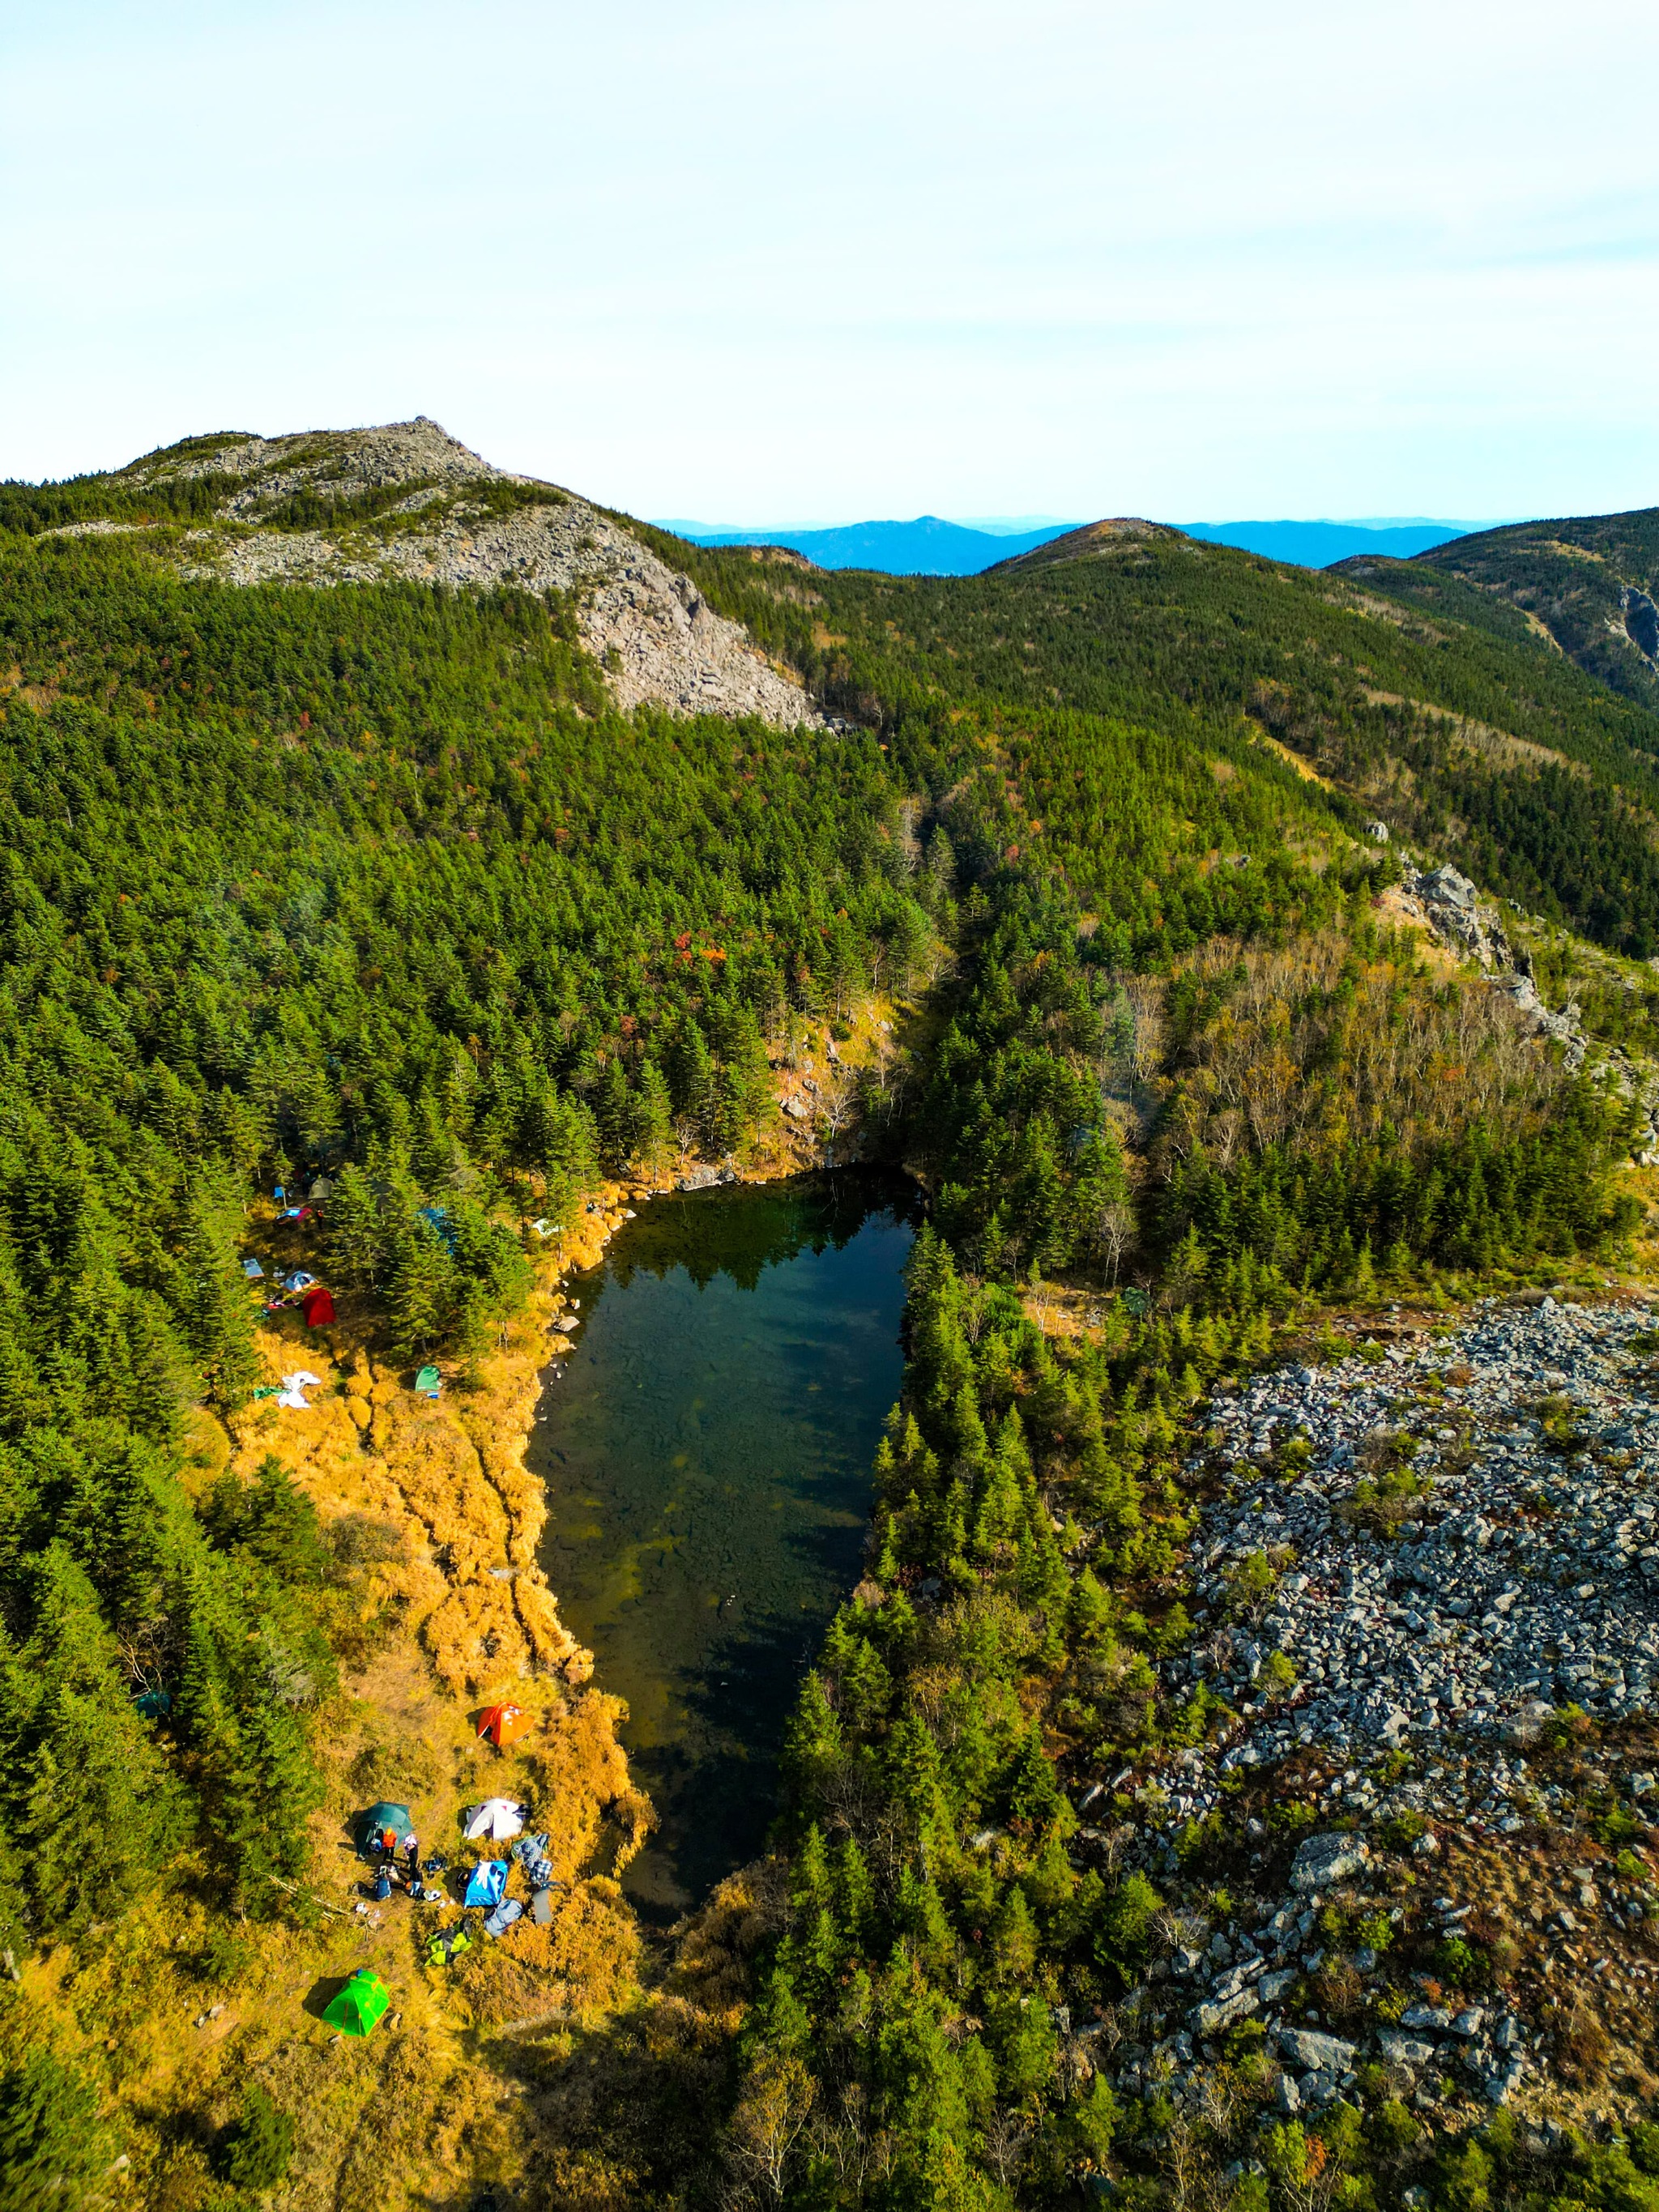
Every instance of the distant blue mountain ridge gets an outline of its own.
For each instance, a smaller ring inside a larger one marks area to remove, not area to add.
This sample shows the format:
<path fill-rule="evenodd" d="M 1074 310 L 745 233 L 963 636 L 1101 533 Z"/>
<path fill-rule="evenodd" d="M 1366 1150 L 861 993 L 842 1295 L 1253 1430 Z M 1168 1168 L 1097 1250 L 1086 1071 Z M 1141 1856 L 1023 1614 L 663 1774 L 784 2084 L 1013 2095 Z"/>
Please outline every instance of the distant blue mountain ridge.
<path fill-rule="evenodd" d="M 816 565 L 830 569 L 857 568 L 900 574 L 973 574 L 1062 535 L 1076 526 L 1064 522 L 1030 531 L 1003 535 L 963 526 L 932 515 L 908 521 L 867 521 L 830 528 L 799 530 L 737 529 L 708 532 L 684 524 L 661 524 L 704 545 L 772 544 L 799 551 Z"/>
<path fill-rule="evenodd" d="M 1404 559 L 1488 525 L 1435 521 L 1374 525 L 1332 520 L 1262 520 L 1178 525 L 1190 537 L 1246 550 L 1279 561 L 1319 568 L 1361 553 Z"/>
<path fill-rule="evenodd" d="M 974 574 L 1066 534 L 1078 524 L 1059 521 L 1037 529 L 1003 532 L 967 526 L 927 514 L 910 521 L 869 521 L 811 529 L 714 527 L 683 520 L 664 520 L 657 525 L 702 545 L 777 544 L 799 552 L 822 568 L 858 568 L 898 574 Z M 1361 553 L 1404 559 L 1486 525 L 1424 520 L 1399 524 L 1285 520 L 1178 525 L 1191 537 L 1237 547 L 1297 565 L 1317 568 Z"/>

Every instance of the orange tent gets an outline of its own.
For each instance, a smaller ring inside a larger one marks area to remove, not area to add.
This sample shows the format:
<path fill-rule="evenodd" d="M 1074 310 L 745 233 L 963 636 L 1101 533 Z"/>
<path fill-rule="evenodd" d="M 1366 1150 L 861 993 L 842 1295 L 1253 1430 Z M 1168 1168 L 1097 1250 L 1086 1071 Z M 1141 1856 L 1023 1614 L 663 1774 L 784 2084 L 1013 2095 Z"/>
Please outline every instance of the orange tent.
<path fill-rule="evenodd" d="M 477 1733 L 490 1741 L 499 1748 L 504 1748 L 532 1731 L 534 1724 L 532 1717 L 516 1705 L 508 1703 L 494 1705 L 484 1710 L 479 1717 Z"/>

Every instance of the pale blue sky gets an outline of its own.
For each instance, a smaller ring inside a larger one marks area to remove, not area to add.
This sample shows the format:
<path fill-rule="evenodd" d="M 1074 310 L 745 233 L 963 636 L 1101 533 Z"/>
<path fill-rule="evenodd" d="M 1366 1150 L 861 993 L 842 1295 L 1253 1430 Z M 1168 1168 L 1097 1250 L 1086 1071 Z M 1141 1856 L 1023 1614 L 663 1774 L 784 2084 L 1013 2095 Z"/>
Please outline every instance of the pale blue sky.
<path fill-rule="evenodd" d="M 631 4 L 271 0 L 2 0 L 0 474 L 69 474 L 210 428 L 283 429 L 431 414 L 485 454 L 641 513 L 746 517 L 1139 513 L 1171 516 L 1568 513 L 1659 502 L 1659 165 L 1654 155 L 1659 18 L 1649 4 L 1609 0 L 1590 18 L 1531 0 L 1374 3 L 1049 0 L 631 0 Z"/>

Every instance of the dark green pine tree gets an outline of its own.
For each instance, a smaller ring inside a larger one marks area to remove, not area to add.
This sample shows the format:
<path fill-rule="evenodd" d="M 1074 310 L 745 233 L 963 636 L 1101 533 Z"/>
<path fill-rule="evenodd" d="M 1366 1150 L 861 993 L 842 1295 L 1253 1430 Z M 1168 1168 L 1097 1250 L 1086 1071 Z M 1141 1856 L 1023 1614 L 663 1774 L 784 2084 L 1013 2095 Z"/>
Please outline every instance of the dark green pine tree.
<path fill-rule="evenodd" d="M 228 1235 L 206 1204 L 198 1197 L 191 1201 L 183 1244 L 184 1296 L 179 1312 L 183 1332 L 213 1404 L 222 1411 L 234 1411 L 246 1402 L 260 1370 L 253 1342 L 252 1310 L 246 1281 Z"/>
<path fill-rule="evenodd" d="M 714 1143 L 718 1101 L 715 1064 L 704 1030 L 696 1020 L 686 1016 L 677 1028 L 668 1056 L 668 1075 L 675 1119 L 688 1125 L 697 1146 Z"/>
<path fill-rule="evenodd" d="M 3 1817 L 22 1857 L 33 1908 L 46 1923 L 68 1925 L 117 1915 L 180 1839 L 184 1803 L 179 1786 L 168 1772 L 150 1725 L 134 1711 L 112 1632 L 104 1624 L 93 1584 L 60 1542 L 39 1555 L 27 1580 L 33 1632 L 0 1674 L 0 1746 L 3 1746 Z"/>
<path fill-rule="evenodd" d="M 100 2185 L 107 2176 L 114 2148 L 110 2131 L 100 2118 L 97 2092 L 82 2072 L 39 2044 L 0 2074 L 0 2212 L 74 2212 L 104 2200 Z"/>
<path fill-rule="evenodd" d="M 672 1153 L 673 1140 L 673 1115 L 669 1085 L 655 1061 L 648 1058 L 642 1061 L 639 1073 L 635 1119 L 635 1139 L 638 1156 L 648 1174 L 653 1190 L 657 1188 Z"/>
<path fill-rule="evenodd" d="M 637 1127 L 635 1097 L 620 1057 L 613 1055 L 607 1062 L 600 1081 L 596 1112 L 604 1164 L 613 1174 L 623 1173 L 636 1153 Z"/>
<path fill-rule="evenodd" d="M 326 1212 L 328 1262 L 331 1273 L 341 1286 L 367 1291 L 380 1281 L 386 1266 L 386 1254 L 380 1204 L 368 1173 L 356 1164 L 346 1164 L 333 1178 Z"/>
<path fill-rule="evenodd" d="M 393 1341 L 407 1358 L 422 1357 L 442 1338 L 454 1307 L 457 1286 L 455 1266 L 443 1233 L 418 1210 L 405 1204 L 399 1215 L 393 1214 L 389 1233 L 390 1269 L 385 1292 L 386 1317 Z"/>

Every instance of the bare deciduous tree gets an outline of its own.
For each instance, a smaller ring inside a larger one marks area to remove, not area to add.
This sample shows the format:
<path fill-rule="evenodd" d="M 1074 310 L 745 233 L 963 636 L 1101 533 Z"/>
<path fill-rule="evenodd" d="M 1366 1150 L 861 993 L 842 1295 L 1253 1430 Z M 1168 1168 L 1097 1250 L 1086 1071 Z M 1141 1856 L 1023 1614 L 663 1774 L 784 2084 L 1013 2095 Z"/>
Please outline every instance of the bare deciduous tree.
<path fill-rule="evenodd" d="M 813 2079 L 799 2058 L 763 2051 L 752 2067 L 726 2132 L 723 2148 L 727 2173 L 721 2200 L 731 2212 L 748 2212 L 748 2207 L 777 2205 L 785 2203 L 790 2152 L 809 2120 L 816 2094 Z"/>

